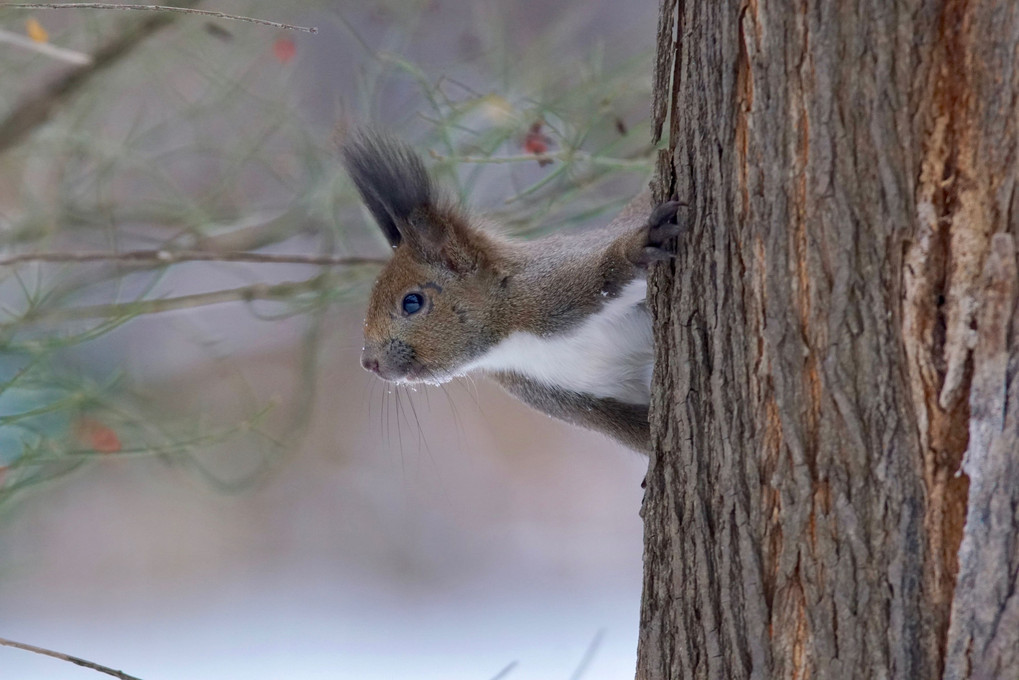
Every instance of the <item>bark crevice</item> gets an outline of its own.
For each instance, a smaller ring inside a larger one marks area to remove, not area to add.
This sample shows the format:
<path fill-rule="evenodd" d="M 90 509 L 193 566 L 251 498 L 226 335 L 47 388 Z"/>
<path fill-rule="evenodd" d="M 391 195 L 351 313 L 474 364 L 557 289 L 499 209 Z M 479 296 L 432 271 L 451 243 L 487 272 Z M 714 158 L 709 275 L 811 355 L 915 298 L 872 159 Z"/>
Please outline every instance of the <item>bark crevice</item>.
<path fill-rule="evenodd" d="M 985 270 L 999 233 L 1019 234 L 1015 214 L 1019 68 L 1019 7 L 972 1 L 778 4 L 664 1 L 655 84 L 671 82 L 671 93 L 656 92 L 655 102 L 668 101 L 670 140 L 656 194 L 690 203 L 695 219 L 676 260 L 652 273 L 650 301 L 656 317 L 657 362 L 652 409 L 654 441 L 645 500 L 645 588 L 637 674 L 639 678 L 912 678 L 946 675 L 958 658 L 997 654 L 993 672 L 1019 671 L 1010 649 L 1019 648 L 1010 591 L 999 592 L 997 618 L 964 626 L 959 589 L 981 560 L 969 557 L 1006 549 L 970 538 L 977 493 L 959 471 L 965 451 L 972 450 L 986 362 L 980 346 L 993 276 Z M 981 487 L 983 506 L 994 506 L 1019 479 L 993 475 L 997 496 Z M 1009 382 L 1019 369 L 1014 327 L 1008 334 Z M 1019 520 L 1000 520 L 1016 551 Z"/>

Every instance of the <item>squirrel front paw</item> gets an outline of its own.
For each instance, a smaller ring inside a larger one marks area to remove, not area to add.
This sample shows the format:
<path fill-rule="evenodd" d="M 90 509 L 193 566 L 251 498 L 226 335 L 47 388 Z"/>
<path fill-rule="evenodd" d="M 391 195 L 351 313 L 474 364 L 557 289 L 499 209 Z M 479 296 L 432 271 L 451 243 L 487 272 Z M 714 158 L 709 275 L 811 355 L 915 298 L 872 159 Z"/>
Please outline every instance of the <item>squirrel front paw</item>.
<path fill-rule="evenodd" d="M 646 267 L 654 262 L 672 259 L 675 255 L 674 250 L 666 245 L 667 242 L 684 232 L 688 226 L 686 205 L 677 201 L 666 201 L 653 210 L 646 224 L 641 230 L 643 239 L 636 257 L 635 264 L 640 267 Z"/>

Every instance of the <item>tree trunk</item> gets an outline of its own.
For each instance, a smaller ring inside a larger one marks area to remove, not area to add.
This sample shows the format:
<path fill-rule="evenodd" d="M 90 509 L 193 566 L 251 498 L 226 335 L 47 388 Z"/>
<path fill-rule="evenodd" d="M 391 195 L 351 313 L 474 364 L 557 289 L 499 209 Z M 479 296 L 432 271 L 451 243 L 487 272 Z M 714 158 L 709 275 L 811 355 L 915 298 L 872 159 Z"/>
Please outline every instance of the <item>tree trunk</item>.
<path fill-rule="evenodd" d="M 694 220 L 674 264 L 661 266 L 650 279 L 658 351 L 652 410 L 653 441 L 645 502 L 645 570 L 637 678 L 1019 678 L 1019 322 L 1015 239 L 1019 232 L 1019 3 L 981 0 L 769 3 L 716 0 L 662 0 L 653 110 L 658 131 L 668 121 L 669 146 L 659 159 L 658 199 L 671 194 L 690 204 Z"/>

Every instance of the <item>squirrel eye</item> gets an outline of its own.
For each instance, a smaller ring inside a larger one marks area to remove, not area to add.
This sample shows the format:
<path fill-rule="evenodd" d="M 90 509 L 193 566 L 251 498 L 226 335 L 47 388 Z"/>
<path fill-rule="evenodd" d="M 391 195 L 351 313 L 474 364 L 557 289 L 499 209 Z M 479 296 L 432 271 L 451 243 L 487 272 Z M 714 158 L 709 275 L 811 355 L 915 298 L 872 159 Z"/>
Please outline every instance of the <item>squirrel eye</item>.
<path fill-rule="evenodd" d="M 408 315 L 416 314 L 423 307 L 424 301 L 423 296 L 418 293 L 410 293 L 405 296 L 402 301 L 402 310 Z"/>

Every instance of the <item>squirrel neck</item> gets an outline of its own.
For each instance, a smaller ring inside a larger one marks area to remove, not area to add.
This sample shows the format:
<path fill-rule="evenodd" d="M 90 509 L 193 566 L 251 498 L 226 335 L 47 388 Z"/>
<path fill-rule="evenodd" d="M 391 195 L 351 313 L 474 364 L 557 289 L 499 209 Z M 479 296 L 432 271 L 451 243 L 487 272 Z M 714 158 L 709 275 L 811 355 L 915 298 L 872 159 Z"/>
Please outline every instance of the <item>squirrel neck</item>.
<path fill-rule="evenodd" d="M 503 261 L 509 274 L 500 281 L 501 290 L 496 292 L 503 295 L 506 303 L 497 310 L 498 318 L 491 320 L 505 338 L 512 332 L 521 331 L 544 337 L 565 333 L 575 328 L 620 292 L 613 286 L 607 286 L 604 271 L 611 264 L 605 256 L 605 242 L 596 234 L 589 233 L 576 236 L 552 236 L 532 241 L 507 243 Z"/>

